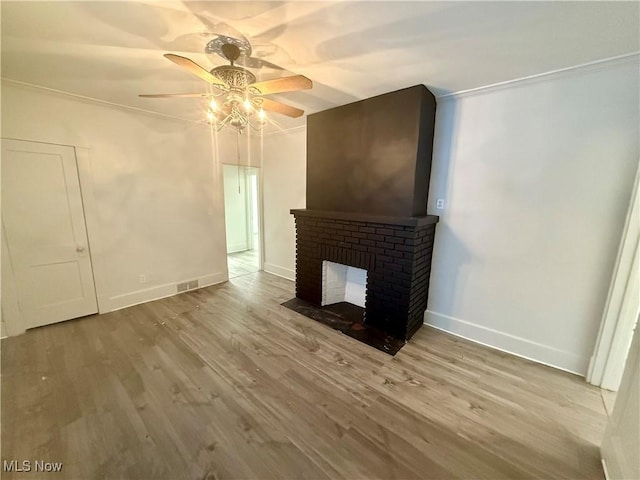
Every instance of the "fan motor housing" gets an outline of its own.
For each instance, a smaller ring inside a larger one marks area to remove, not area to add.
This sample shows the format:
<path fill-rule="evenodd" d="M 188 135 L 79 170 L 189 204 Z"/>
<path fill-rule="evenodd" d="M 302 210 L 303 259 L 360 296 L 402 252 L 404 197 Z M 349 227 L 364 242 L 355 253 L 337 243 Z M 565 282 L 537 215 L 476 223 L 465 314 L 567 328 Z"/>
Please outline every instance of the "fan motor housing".
<path fill-rule="evenodd" d="M 254 83 L 256 79 L 255 75 L 249 71 L 241 67 L 226 65 L 217 67 L 211 70 L 210 73 L 228 85 L 232 89 L 238 89 L 243 90 L 250 84 Z"/>

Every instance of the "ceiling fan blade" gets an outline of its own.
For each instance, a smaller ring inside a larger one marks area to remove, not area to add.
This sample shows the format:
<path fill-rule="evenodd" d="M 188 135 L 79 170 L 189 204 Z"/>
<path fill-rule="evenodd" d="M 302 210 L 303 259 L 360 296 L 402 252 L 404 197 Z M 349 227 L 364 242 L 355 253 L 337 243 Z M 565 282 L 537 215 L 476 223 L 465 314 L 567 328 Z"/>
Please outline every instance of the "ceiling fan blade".
<path fill-rule="evenodd" d="M 264 110 L 272 111 L 294 118 L 300 117 L 304 114 L 303 110 L 275 101 L 269 99 L 263 98 L 263 101 L 261 105 Z"/>
<path fill-rule="evenodd" d="M 193 97 L 208 97 L 212 94 L 204 93 L 180 93 L 178 94 L 139 94 L 138 97 L 153 98 L 180 98 L 180 97 L 184 98 Z"/>
<path fill-rule="evenodd" d="M 266 95 L 276 93 L 294 91 L 308 89 L 312 88 L 313 84 L 311 80 L 302 75 L 294 75 L 286 77 L 255 83 L 248 86 L 249 92 L 255 95 Z"/>
<path fill-rule="evenodd" d="M 215 87 L 227 90 L 229 86 L 214 76 L 205 69 L 188 58 L 173 54 L 164 54 L 165 57 L 175 63 L 182 68 L 186 70 L 211 84 Z"/>

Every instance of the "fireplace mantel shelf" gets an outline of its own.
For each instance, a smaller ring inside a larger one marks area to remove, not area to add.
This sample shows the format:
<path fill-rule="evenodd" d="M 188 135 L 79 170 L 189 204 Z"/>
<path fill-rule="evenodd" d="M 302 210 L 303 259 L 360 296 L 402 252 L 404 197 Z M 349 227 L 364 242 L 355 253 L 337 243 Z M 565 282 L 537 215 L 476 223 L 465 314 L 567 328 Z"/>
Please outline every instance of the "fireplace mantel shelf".
<path fill-rule="evenodd" d="M 290 213 L 296 216 L 301 216 L 323 218 L 329 218 L 339 220 L 357 221 L 383 224 L 419 227 L 438 223 L 439 217 L 435 215 L 429 215 L 417 217 L 394 217 L 374 215 L 357 212 L 348 212 L 326 211 L 303 209 L 291 209 Z"/>

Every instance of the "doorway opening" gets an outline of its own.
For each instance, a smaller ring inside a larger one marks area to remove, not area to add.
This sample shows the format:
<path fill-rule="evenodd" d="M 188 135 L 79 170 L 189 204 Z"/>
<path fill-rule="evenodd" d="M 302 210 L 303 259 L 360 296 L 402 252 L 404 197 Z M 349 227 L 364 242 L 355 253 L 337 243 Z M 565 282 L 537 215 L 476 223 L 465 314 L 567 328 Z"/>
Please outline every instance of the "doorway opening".
<path fill-rule="evenodd" d="M 229 279 L 244 275 L 260 271 L 260 241 L 259 200 L 259 183 L 258 179 L 259 171 L 257 167 L 231 165 L 223 164 L 226 236 Z"/>

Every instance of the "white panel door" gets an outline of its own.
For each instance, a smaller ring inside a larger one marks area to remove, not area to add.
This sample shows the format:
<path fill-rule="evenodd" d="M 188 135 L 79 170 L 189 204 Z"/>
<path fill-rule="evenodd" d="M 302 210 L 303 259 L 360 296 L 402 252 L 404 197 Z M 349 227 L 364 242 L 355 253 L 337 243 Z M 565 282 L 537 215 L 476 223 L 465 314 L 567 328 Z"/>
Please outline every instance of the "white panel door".
<path fill-rule="evenodd" d="M 97 305 L 82 202 L 75 151 L 72 147 L 40 143 L 2 139 L 2 221 L 10 258 L 1 261 L 11 261 L 22 319 L 26 329 L 96 313 Z"/>

